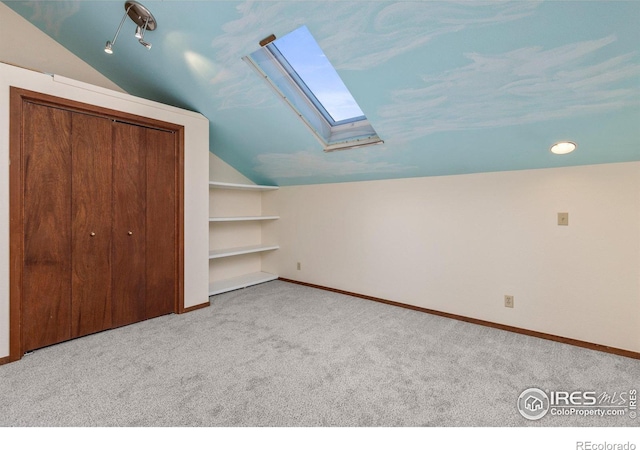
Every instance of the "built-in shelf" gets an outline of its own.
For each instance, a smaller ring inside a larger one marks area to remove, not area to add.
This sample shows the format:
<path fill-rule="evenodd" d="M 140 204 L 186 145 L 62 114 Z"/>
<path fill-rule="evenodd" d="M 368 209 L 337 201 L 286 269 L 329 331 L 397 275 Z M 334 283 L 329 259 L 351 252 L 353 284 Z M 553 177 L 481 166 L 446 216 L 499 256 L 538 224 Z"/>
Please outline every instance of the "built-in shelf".
<path fill-rule="evenodd" d="M 210 217 L 208 222 L 225 222 L 246 221 L 253 221 L 270 220 L 274 220 L 279 219 L 279 216 L 238 216 L 234 217 Z"/>
<path fill-rule="evenodd" d="M 221 182 L 209 182 L 209 186 L 212 188 L 227 189 L 241 190 L 256 191 L 265 191 L 274 190 L 278 189 L 278 186 L 252 185 L 242 184 L 229 183 Z"/>
<path fill-rule="evenodd" d="M 279 245 L 253 245 L 251 246 L 247 246 L 224 249 L 217 250 L 213 250 L 209 252 L 209 259 L 212 259 L 228 257 L 238 255 L 248 254 L 261 252 L 275 250 L 279 249 Z"/>
<path fill-rule="evenodd" d="M 252 265 L 247 266 L 245 258 L 235 258 L 221 259 L 238 255 L 255 255 L 245 257 L 251 258 L 251 262 L 258 262 L 263 258 L 262 252 L 276 250 L 280 247 L 275 244 L 261 244 L 247 245 L 241 247 L 227 248 L 209 251 L 210 272 L 212 279 L 216 279 L 217 269 L 222 273 L 242 273 L 245 267 L 250 271 L 259 268 Z M 210 296 L 278 279 L 277 275 L 264 272 L 250 272 L 243 275 L 211 282 L 209 288 Z M 275 186 L 253 185 L 209 181 L 210 195 L 214 196 L 213 201 L 216 197 L 224 200 L 218 210 L 224 209 L 225 205 L 230 206 L 239 194 L 225 193 L 224 190 L 236 190 L 260 194 L 260 202 L 262 202 L 262 193 L 279 189 Z M 222 217 L 209 217 L 209 223 L 214 224 L 210 228 L 210 233 L 225 230 L 225 234 L 236 229 L 240 231 L 245 227 L 238 225 L 229 227 L 216 227 L 214 223 L 229 223 L 257 221 L 260 226 L 264 225 L 266 221 L 270 221 L 280 219 L 277 215 L 229 216 L 224 216 L 225 212 L 219 211 L 216 215 L 222 215 Z M 260 214 L 261 205 L 255 204 L 255 208 L 252 212 Z M 236 243 L 241 244 L 243 240 L 233 239 Z M 224 245 L 223 241 L 217 241 L 218 245 Z M 250 239 L 246 244 L 256 242 Z"/>
<path fill-rule="evenodd" d="M 243 288 L 270 281 L 278 279 L 277 275 L 264 272 L 255 272 L 232 278 L 210 283 L 209 288 L 209 294 L 210 296 Z"/>

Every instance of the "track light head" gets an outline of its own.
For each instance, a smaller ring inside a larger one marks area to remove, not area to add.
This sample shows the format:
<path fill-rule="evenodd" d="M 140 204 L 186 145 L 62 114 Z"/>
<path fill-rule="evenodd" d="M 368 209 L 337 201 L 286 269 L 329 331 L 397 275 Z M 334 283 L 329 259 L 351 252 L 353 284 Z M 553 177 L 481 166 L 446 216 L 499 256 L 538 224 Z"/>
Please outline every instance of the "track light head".
<path fill-rule="evenodd" d="M 107 41 L 104 49 L 105 53 L 109 54 L 113 54 L 112 43 L 111 41 Z"/>
<path fill-rule="evenodd" d="M 147 30 L 149 22 L 149 16 L 145 18 L 144 26 L 137 24 L 135 35 L 135 36 L 138 40 L 142 40 L 144 37 L 145 31 Z"/>
<path fill-rule="evenodd" d="M 150 50 L 152 46 L 152 44 L 145 41 L 143 39 L 139 39 L 140 44 L 141 44 L 148 50 Z"/>

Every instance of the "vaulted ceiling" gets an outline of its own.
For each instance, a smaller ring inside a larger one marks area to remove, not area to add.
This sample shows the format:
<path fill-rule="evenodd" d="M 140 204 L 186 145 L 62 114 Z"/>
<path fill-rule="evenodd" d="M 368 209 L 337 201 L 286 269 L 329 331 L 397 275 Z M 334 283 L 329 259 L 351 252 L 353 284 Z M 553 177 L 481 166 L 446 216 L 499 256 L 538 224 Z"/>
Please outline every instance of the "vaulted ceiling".
<path fill-rule="evenodd" d="M 200 112 L 210 120 L 210 150 L 256 183 L 286 185 L 442 175 L 630 161 L 640 160 L 640 4 L 636 1 L 286 1 L 141 1 L 154 15 L 159 27 L 144 37 L 154 45 L 148 52 L 133 36 L 135 25 L 128 18 L 110 56 L 103 51 L 106 40 L 111 39 L 124 13 L 124 1 L 8 1 L 4 3 L 131 94 Z M 327 153 L 304 125 L 241 58 L 259 47 L 259 41 L 272 33 L 280 37 L 304 24 L 308 27 L 385 143 L 377 146 Z M 578 143 L 576 152 L 561 156 L 550 153 L 549 146 L 563 139 Z"/>

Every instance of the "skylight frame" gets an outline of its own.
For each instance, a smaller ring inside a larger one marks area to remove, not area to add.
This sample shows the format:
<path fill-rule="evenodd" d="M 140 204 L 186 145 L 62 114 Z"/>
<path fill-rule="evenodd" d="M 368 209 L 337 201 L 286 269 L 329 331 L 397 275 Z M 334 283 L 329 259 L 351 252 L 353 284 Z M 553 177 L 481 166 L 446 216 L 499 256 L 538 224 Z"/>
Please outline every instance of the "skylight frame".
<path fill-rule="evenodd" d="M 365 115 L 358 116 L 338 121 L 334 120 L 331 114 L 327 110 L 323 104 L 309 87 L 283 54 L 275 42 L 266 46 L 267 50 L 271 52 L 274 57 L 292 79 L 320 112 L 331 126 L 346 124 L 356 122 L 367 118 Z"/>
<path fill-rule="evenodd" d="M 268 84 L 274 91 L 297 115 L 323 145 L 325 152 L 349 149 L 384 143 L 364 115 L 339 121 L 335 121 L 328 112 L 277 48 L 272 41 L 242 59 L 250 65 Z"/>

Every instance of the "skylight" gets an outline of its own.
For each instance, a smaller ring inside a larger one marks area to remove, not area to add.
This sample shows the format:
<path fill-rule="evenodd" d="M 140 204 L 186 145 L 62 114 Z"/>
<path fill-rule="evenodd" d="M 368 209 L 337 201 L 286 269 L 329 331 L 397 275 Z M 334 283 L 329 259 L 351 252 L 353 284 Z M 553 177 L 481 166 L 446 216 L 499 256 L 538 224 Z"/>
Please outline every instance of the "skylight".
<path fill-rule="evenodd" d="M 309 91 L 326 111 L 334 122 L 362 118 L 364 114 L 336 71 L 306 27 L 303 26 L 275 41 L 273 45 L 279 50 L 280 55 L 275 56 L 282 62 L 288 63 L 300 79 L 299 84 L 303 84 L 303 89 L 307 87 Z M 287 61 L 282 61 L 278 56 L 282 57 Z"/>
<path fill-rule="evenodd" d="M 324 145 L 325 151 L 330 151 L 358 147 L 382 142 L 338 74 L 306 27 L 302 26 L 290 33 L 268 44 L 244 58 L 274 89 L 282 99 L 286 102 L 314 133 Z"/>

